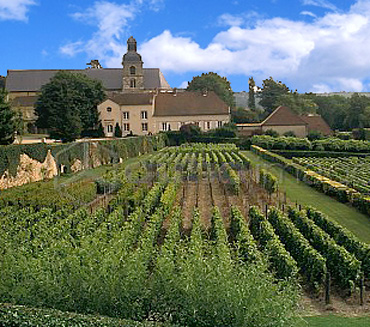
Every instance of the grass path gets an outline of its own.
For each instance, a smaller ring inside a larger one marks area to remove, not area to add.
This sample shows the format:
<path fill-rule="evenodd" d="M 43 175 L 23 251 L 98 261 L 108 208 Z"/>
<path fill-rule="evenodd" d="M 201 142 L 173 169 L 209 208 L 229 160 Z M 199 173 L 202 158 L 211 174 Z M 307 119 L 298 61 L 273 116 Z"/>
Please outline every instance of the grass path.
<path fill-rule="evenodd" d="M 313 206 L 354 233 L 359 239 L 370 244 L 370 217 L 366 216 L 351 206 L 341 203 L 334 199 L 320 192 L 300 181 L 290 174 L 286 172 L 276 164 L 266 161 L 249 151 L 244 152 L 254 165 L 260 165 L 270 170 L 278 179 L 280 189 L 286 192 L 287 199 L 294 203 Z"/>
<path fill-rule="evenodd" d="M 311 327 L 370 327 L 370 316 L 358 317 L 345 317 L 333 315 L 328 315 L 326 316 L 321 316 L 305 317 L 303 322 L 302 322 L 297 325 L 304 327 L 304 326 Z"/>

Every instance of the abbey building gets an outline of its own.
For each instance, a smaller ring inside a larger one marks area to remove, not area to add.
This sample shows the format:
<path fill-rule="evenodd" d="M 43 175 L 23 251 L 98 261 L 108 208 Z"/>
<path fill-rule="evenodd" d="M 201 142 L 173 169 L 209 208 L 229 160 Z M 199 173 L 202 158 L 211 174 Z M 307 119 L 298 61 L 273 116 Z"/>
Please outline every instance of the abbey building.
<path fill-rule="evenodd" d="M 154 134 L 160 131 L 177 130 L 184 124 L 193 123 L 198 125 L 203 131 L 221 126 L 229 121 L 230 108 L 213 92 L 189 92 L 172 89 L 167 82 L 159 68 L 144 68 L 142 57 L 137 51 L 137 41 L 131 36 L 127 42 L 127 51 L 122 60 L 122 68 L 102 68 L 97 60 L 90 61 L 91 68 L 78 70 L 66 70 L 73 73 L 83 73 L 90 77 L 101 81 L 107 94 L 107 99 L 97 107 L 106 136 L 113 136 L 116 123 L 120 126 L 124 135 L 131 134 L 137 135 Z M 36 132 L 35 124 L 36 118 L 34 110 L 35 105 L 42 86 L 47 83 L 59 70 L 8 70 L 6 85 L 13 108 L 21 111 L 29 132 Z"/>

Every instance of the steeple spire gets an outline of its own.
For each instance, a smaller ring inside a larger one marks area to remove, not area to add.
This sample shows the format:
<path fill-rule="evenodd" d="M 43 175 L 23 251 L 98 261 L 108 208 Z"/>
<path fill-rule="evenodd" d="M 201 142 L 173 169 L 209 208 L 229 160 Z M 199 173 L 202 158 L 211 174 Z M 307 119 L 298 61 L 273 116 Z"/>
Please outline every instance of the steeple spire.
<path fill-rule="evenodd" d="M 127 41 L 127 53 L 123 57 L 122 61 L 123 69 L 123 82 L 122 87 L 123 91 L 135 91 L 144 89 L 143 63 L 141 56 L 137 52 L 137 43 L 135 39 L 131 36 Z"/>
<path fill-rule="evenodd" d="M 132 52 L 137 52 L 137 43 L 135 39 L 134 39 L 132 35 L 128 40 L 127 43 L 127 51 L 129 52 L 134 51 Z"/>

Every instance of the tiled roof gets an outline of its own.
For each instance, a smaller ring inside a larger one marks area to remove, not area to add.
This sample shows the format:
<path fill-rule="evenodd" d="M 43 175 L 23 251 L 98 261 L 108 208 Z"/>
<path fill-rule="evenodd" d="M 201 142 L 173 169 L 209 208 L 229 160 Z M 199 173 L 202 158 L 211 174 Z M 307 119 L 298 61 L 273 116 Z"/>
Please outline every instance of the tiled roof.
<path fill-rule="evenodd" d="M 206 95 L 201 92 L 189 92 L 178 92 L 164 93 L 160 92 L 155 99 L 155 109 L 154 116 L 182 116 L 205 115 L 229 115 L 229 109 L 226 103 L 219 98 L 214 92 L 208 92 Z"/>
<path fill-rule="evenodd" d="M 307 123 L 297 115 L 291 111 L 288 107 L 283 106 L 279 106 L 276 110 L 271 113 L 262 123 L 263 126 L 283 126 L 290 125 L 288 126 L 295 125 L 293 126 L 300 125 L 307 125 Z"/>
<path fill-rule="evenodd" d="M 334 133 L 333 132 L 329 126 L 323 118 L 319 115 L 306 115 L 301 117 L 308 125 L 308 131 L 316 131 L 320 132 L 325 135 L 331 135 Z"/>
<path fill-rule="evenodd" d="M 8 70 L 8 73 L 6 81 L 6 87 L 9 92 L 35 92 L 40 91 L 42 85 L 47 84 L 55 74 L 62 70 Z M 119 68 L 104 68 L 102 69 L 65 70 L 64 71 L 75 73 L 81 73 L 85 74 L 91 78 L 102 81 L 104 88 L 109 91 L 120 90 L 122 89 L 122 78 L 123 70 Z M 144 88 L 149 90 L 158 88 L 161 89 L 171 89 L 160 70 L 156 68 L 143 68 L 144 78 Z"/>
<path fill-rule="evenodd" d="M 120 105 L 148 105 L 152 104 L 154 94 L 152 93 L 143 93 L 136 92 L 134 93 L 119 93 L 111 95 L 108 99 L 109 99 L 116 103 Z"/>

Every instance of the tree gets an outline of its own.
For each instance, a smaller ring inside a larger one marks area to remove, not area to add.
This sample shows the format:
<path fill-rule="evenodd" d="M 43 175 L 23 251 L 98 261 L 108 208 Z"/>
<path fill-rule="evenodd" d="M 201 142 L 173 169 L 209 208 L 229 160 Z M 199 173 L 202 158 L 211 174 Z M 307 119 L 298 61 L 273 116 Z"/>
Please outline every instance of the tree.
<path fill-rule="evenodd" d="M 5 77 L 0 75 L 0 89 L 4 89 L 5 87 L 6 78 Z"/>
<path fill-rule="evenodd" d="M 345 120 L 348 114 L 350 106 L 348 99 L 342 96 L 337 95 L 333 96 L 322 96 L 310 95 L 312 99 L 318 106 L 317 113 L 320 114 L 333 130 L 342 130 L 346 129 Z"/>
<path fill-rule="evenodd" d="M 83 74 L 60 71 L 46 84 L 42 86 L 40 95 L 36 105 L 36 113 L 38 117 L 36 125 L 41 128 L 48 128 L 50 132 L 51 137 L 59 138 L 65 141 L 72 141 L 79 137 L 83 131 L 85 136 L 87 131 L 93 131 L 96 133 L 99 123 L 99 114 L 96 106 L 104 100 L 105 94 L 101 82 L 90 78 Z"/>
<path fill-rule="evenodd" d="M 180 127 L 180 132 L 184 137 L 187 140 L 191 139 L 191 137 L 200 135 L 201 133 L 200 127 L 194 124 L 190 123 L 191 124 L 185 124 Z"/>
<path fill-rule="evenodd" d="M 116 123 L 115 128 L 114 135 L 115 137 L 120 138 L 122 137 L 122 130 L 119 125 L 120 124 Z"/>
<path fill-rule="evenodd" d="M 288 94 L 290 91 L 288 87 L 280 81 L 276 81 L 271 77 L 268 79 L 263 80 L 263 83 L 260 96 L 261 98 L 260 105 L 269 113 L 270 113 L 279 105 L 278 100 L 281 96 Z"/>
<path fill-rule="evenodd" d="M 313 101 L 311 96 L 308 94 L 299 94 L 296 92 L 289 92 L 289 93 L 278 96 L 275 103 L 276 107 L 279 106 L 285 106 L 289 107 L 292 111 L 299 115 L 304 114 L 312 113 L 316 113 L 318 105 Z"/>
<path fill-rule="evenodd" d="M 361 96 L 357 93 L 354 93 L 351 97 L 349 101 L 349 110 L 346 117 L 345 122 L 347 126 L 346 127 L 350 129 L 357 128 L 369 127 L 368 122 L 369 118 L 368 115 L 369 111 L 368 108 L 370 105 L 370 99 L 365 96 Z"/>
<path fill-rule="evenodd" d="M 14 139 L 14 132 L 16 131 L 16 127 L 15 114 L 7 100 L 7 92 L 3 89 L 0 88 L 0 144 L 11 144 Z"/>
<path fill-rule="evenodd" d="M 259 122 L 260 120 L 260 118 L 258 112 L 250 110 L 247 110 L 241 107 L 239 107 L 231 111 L 231 121 L 234 123 L 240 123 Z"/>
<path fill-rule="evenodd" d="M 211 72 L 207 73 L 204 73 L 200 76 L 193 77 L 192 81 L 188 83 L 187 91 L 203 91 L 201 92 L 214 91 L 229 107 L 234 108 L 235 107 L 233 91 L 232 91 L 230 83 L 226 78 L 227 77 L 222 77 L 216 73 Z"/>
<path fill-rule="evenodd" d="M 249 80 L 249 86 L 248 103 L 248 107 L 253 110 L 257 109 L 256 108 L 255 101 L 255 87 L 256 85 L 254 80 L 253 77 L 250 77 Z"/>

